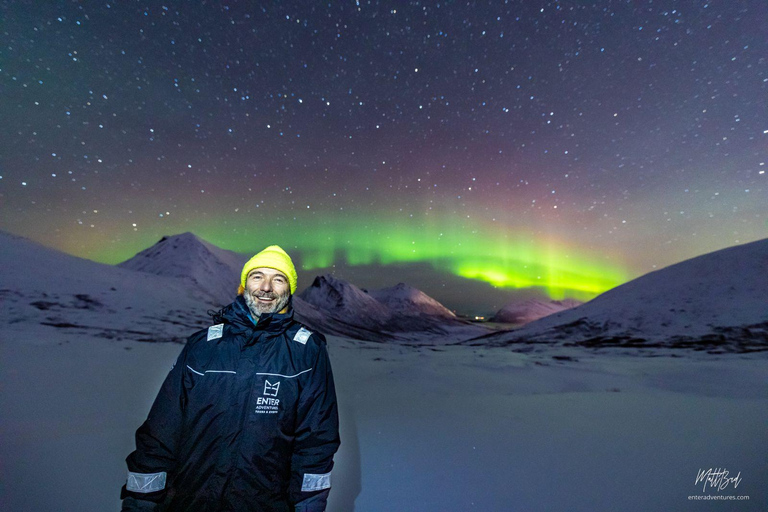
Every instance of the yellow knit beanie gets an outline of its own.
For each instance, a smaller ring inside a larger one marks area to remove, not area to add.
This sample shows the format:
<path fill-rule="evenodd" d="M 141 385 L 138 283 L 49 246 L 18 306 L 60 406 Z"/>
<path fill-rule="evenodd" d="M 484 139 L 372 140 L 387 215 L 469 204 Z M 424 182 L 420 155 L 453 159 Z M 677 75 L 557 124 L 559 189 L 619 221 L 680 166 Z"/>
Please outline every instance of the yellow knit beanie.
<path fill-rule="evenodd" d="M 281 272 L 288 278 L 291 294 L 294 294 L 297 286 L 297 274 L 293 263 L 289 255 L 280 247 L 275 244 L 266 248 L 251 258 L 244 266 L 241 273 L 241 281 L 238 293 L 242 294 L 244 290 L 247 277 L 250 272 L 257 268 L 269 268 L 277 270 Z"/>

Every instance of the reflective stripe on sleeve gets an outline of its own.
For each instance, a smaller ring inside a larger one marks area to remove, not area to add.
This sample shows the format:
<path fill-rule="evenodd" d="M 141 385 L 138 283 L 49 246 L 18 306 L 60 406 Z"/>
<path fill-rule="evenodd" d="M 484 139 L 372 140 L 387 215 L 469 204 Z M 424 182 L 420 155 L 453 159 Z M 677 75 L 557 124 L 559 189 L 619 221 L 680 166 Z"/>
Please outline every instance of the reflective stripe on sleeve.
<path fill-rule="evenodd" d="M 129 491 L 141 493 L 147 493 L 159 491 L 164 489 L 166 484 L 166 472 L 155 473 L 151 474 L 145 474 L 129 472 L 126 485 L 126 489 Z"/>
<path fill-rule="evenodd" d="M 324 474 L 304 474 L 301 491 L 306 492 L 327 489 L 331 487 L 331 472 Z"/>

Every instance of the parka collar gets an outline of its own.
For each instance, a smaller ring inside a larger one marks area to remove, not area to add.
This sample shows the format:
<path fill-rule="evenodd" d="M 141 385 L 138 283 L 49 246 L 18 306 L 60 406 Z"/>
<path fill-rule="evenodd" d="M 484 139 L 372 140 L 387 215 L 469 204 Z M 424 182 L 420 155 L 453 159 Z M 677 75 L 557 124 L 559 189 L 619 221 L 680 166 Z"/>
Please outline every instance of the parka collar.
<path fill-rule="evenodd" d="M 238 295 L 234 301 L 217 313 L 214 317 L 214 321 L 230 324 L 234 332 L 248 334 L 249 338 L 253 338 L 257 331 L 264 331 L 273 335 L 281 333 L 288 329 L 293 320 L 294 312 L 292 306 L 292 296 L 288 304 L 288 311 L 283 314 L 276 313 L 262 314 L 257 321 L 253 318 L 247 305 L 242 295 Z"/>

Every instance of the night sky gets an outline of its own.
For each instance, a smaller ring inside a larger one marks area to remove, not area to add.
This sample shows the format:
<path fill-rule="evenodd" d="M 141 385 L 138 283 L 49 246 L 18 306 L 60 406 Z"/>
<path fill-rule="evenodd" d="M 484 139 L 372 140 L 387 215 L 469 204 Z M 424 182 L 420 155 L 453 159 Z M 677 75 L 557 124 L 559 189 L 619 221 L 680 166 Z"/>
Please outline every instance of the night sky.
<path fill-rule="evenodd" d="M 550 2 L 373 2 L 286 2 L 0 2 L 0 228 L 76 255 L 107 263 L 123 261 L 166 235 L 190 231 L 223 248 L 250 253 L 274 242 L 284 246 L 307 269 L 346 265 L 418 265 L 507 288 L 542 286 L 554 298 L 587 298 L 638 275 L 709 251 L 768 237 L 768 4 L 765 0 Z"/>

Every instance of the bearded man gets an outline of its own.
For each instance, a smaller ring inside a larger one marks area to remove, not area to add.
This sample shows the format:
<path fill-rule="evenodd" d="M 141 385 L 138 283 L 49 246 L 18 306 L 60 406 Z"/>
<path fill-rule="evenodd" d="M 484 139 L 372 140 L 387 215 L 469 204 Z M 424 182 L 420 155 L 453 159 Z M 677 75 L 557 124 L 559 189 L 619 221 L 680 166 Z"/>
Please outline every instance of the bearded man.
<path fill-rule="evenodd" d="M 251 258 L 242 269 L 240 286 L 236 300 L 213 316 L 214 325 L 191 336 L 166 379 L 143 425 L 136 432 L 136 450 L 127 457 L 128 479 L 122 490 L 123 511 L 225 511 L 324 512 L 329 491 L 333 456 L 339 445 L 337 405 L 334 384 L 324 337 L 294 320 L 291 299 L 297 284 L 297 273 L 289 256 L 279 246 L 270 246 Z"/>

